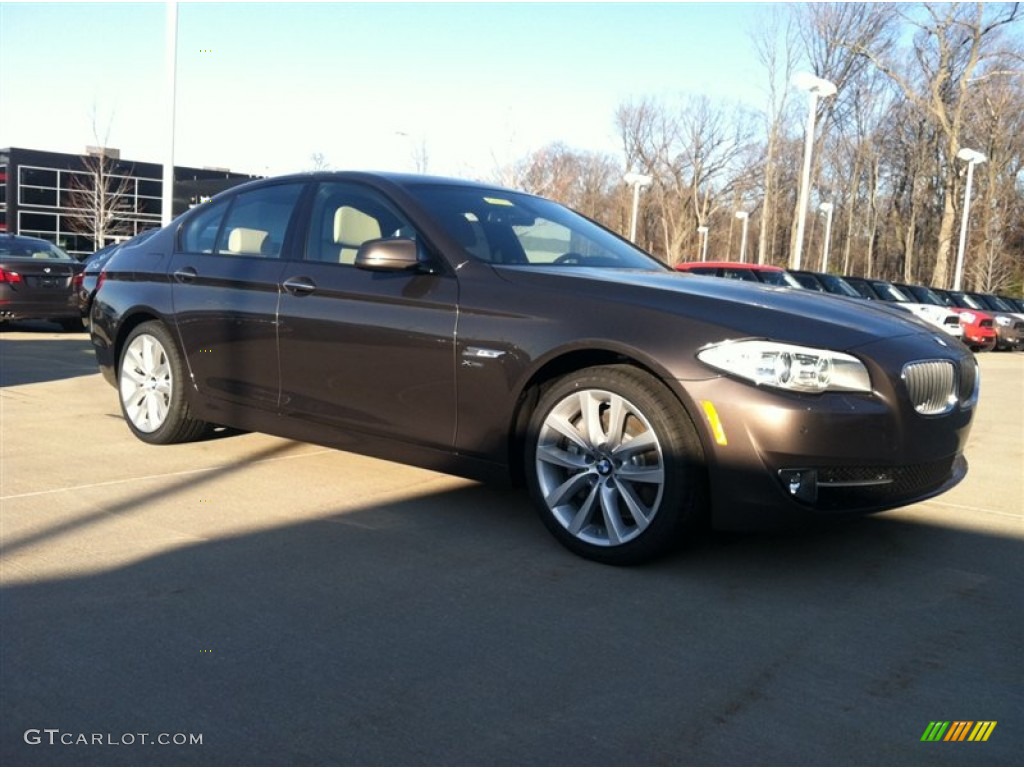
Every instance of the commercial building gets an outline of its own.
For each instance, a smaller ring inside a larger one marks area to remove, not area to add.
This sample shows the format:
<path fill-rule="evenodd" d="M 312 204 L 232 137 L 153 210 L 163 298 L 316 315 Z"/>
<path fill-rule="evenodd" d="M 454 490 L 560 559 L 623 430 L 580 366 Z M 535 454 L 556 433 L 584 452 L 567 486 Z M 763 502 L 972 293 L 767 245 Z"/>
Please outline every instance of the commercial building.
<path fill-rule="evenodd" d="M 0 149 L 0 231 L 45 238 L 75 255 L 88 254 L 111 242 L 122 240 L 161 224 L 163 184 L 163 166 L 156 163 L 124 160 L 117 149 L 90 147 L 81 155 L 17 148 Z M 176 167 L 174 173 L 173 210 L 174 216 L 222 190 L 257 177 L 214 168 Z M 105 195 L 98 195 L 99 186 L 105 187 Z M 105 212 L 106 224 L 97 224 Z"/>

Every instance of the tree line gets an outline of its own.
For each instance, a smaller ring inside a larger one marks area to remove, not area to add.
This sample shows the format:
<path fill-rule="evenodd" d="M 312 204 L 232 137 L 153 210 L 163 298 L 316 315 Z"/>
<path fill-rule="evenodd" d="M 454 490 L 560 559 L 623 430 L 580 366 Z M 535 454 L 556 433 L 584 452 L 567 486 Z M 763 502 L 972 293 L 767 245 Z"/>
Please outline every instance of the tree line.
<path fill-rule="evenodd" d="M 704 94 L 673 98 L 641 96 L 620 103 L 612 116 L 622 145 L 622 157 L 554 144 L 535 151 L 498 171 L 502 182 L 559 200 L 624 235 L 629 232 L 633 190 L 622 182 L 625 169 L 653 176 L 641 199 L 636 242 L 669 264 L 701 258 L 702 235 L 707 237 L 707 259 L 737 260 L 743 225 L 749 227 L 746 260 L 789 267 L 796 247 L 799 185 L 809 107 L 809 95 L 792 86 L 794 75 L 805 70 L 836 85 L 836 94 L 817 100 L 802 266 L 814 270 L 822 267 L 827 217 L 820 204 L 831 204 L 828 271 L 951 287 L 964 201 L 966 163 L 956 157 L 964 147 L 982 153 L 987 160 L 974 166 L 963 284 L 972 290 L 1020 292 L 1024 274 L 1024 15 L 1019 3 L 812 3 L 771 6 L 750 40 L 764 72 L 764 107 L 757 111 Z"/>

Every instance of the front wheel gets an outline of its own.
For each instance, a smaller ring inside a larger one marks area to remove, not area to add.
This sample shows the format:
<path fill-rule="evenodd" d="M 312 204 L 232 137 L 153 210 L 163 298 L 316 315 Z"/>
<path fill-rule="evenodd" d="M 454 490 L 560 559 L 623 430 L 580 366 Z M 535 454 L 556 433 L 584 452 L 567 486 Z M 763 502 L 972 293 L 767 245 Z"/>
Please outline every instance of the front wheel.
<path fill-rule="evenodd" d="M 118 387 L 122 411 L 131 430 L 140 439 L 151 444 L 170 444 L 194 440 L 204 433 L 209 425 L 192 417 L 184 392 L 185 366 L 171 335 L 163 324 L 153 321 L 141 324 L 130 333 L 121 352 L 118 374 Z"/>
<path fill-rule="evenodd" d="M 618 565 L 636 564 L 667 553 L 679 543 L 687 526 L 700 517 L 705 502 L 703 456 L 696 430 L 681 405 L 656 378 L 628 365 L 588 368 L 559 380 L 543 394 L 527 428 L 526 473 L 530 492 L 546 526 L 561 543 L 575 553 L 593 560 Z"/>

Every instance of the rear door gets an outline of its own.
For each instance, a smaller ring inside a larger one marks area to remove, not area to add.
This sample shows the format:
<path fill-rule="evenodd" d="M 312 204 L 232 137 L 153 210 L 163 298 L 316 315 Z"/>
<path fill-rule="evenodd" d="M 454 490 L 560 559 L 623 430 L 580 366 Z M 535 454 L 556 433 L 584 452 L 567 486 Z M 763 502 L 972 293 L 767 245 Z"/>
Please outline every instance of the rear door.
<path fill-rule="evenodd" d="M 277 312 L 280 280 L 288 259 L 294 256 L 294 246 L 290 240 L 295 214 L 305 181 L 265 185 L 209 204 L 184 224 L 170 269 L 175 325 L 196 387 L 210 407 L 230 408 L 233 403 L 274 411 L 279 396 Z"/>

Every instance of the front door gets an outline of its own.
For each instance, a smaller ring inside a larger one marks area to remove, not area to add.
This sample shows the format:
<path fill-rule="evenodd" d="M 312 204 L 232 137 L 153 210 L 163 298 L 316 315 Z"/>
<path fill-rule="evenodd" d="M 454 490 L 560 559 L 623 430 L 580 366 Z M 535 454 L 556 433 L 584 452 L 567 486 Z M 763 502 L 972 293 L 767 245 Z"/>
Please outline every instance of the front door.
<path fill-rule="evenodd" d="M 428 446 L 449 448 L 455 432 L 455 329 L 457 313 L 457 278 L 448 274 L 373 272 L 354 267 L 355 252 L 365 240 L 394 236 L 416 238 L 415 230 L 397 208 L 376 191 L 351 181 L 320 183 L 312 200 L 304 262 L 290 263 L 282 279 L 279 334 L 282 384 L 281 410 L 284 414 L 381 437 L 395 437 Z"/>

